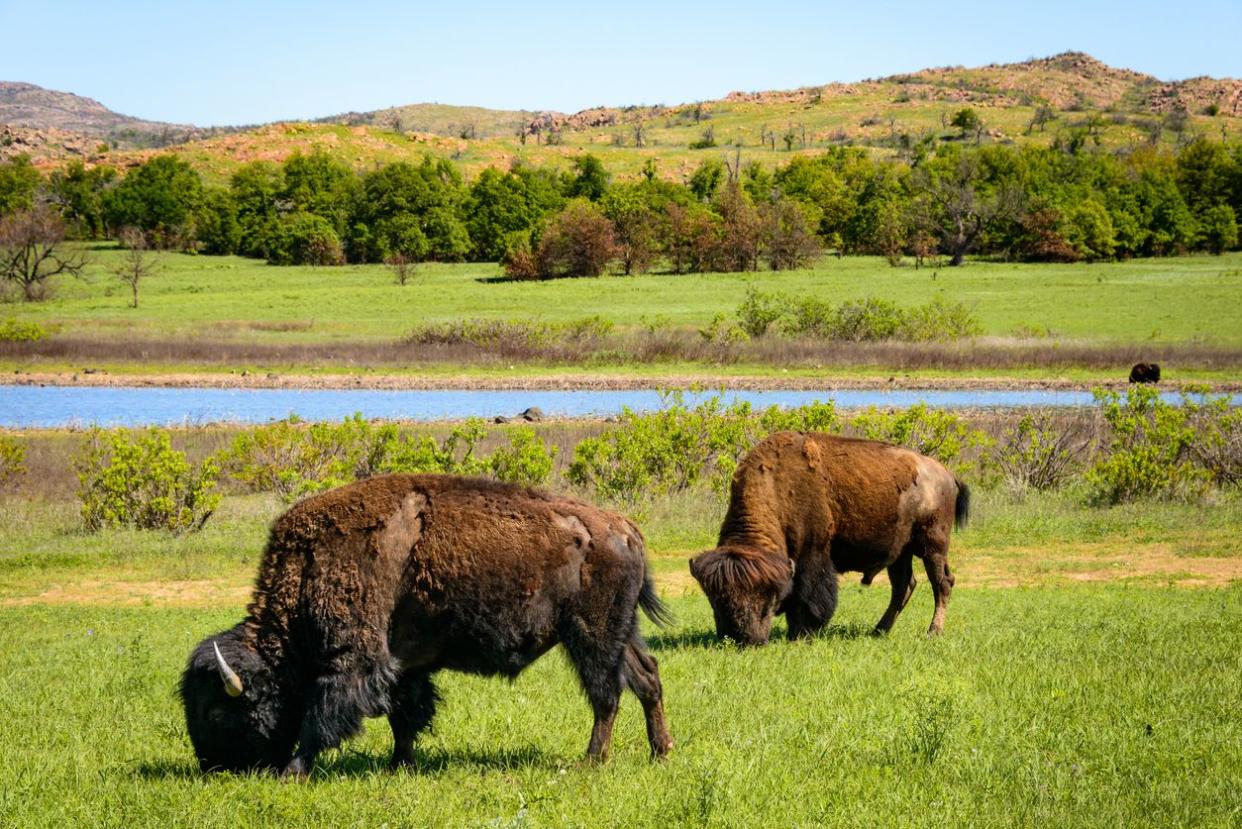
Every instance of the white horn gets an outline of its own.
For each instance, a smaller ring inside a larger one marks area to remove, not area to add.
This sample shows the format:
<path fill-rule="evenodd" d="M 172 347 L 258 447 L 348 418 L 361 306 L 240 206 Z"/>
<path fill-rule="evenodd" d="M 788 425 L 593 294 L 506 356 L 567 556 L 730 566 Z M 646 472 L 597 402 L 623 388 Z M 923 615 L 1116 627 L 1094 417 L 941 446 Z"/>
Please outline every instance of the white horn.
<path fill-rule="evenodd" d="M 226 693 L 231 697 L 238 697 L 244 692 L 243 680 L 229 667 L 215 641 L 213 639 L 213 647 L 219 674 L 223 682 Z"/>

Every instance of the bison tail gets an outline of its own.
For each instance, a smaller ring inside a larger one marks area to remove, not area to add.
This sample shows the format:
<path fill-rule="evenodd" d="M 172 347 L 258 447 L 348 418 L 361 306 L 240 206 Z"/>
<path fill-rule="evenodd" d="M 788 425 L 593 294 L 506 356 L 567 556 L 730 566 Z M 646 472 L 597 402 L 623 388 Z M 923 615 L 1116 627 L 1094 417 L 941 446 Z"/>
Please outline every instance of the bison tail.
<path fill-rule="evenodd" d="M 969 521 L 970 511 L 971 493 L 969 488 L 962 480 L 954 478 L 958 489 L 955 505 L 955 526 L 959 528 L 965 527 Z"/>
<path fill-rule="evenodd" d="M 650 620 L 661 628 L 667 628 L 675 621 L 674 616 L 664 603 L 660 600 L 655 591 L 654 586 L 648 573 L 644 578 L 643 585 L 638 600 L 639 605 Z"/>

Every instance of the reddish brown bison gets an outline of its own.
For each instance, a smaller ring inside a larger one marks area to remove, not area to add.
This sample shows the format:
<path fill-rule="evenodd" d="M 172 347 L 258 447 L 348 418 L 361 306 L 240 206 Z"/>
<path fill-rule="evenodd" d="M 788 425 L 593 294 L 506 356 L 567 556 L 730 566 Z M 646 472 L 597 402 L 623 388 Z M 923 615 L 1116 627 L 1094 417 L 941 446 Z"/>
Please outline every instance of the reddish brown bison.
<path fill-rule="evenodd" d="M 732 482 L 730 503 L 716 549 L 690 560 L 690 569 L 712 604 L 718 635 L 746 644 L 765 644 L 774 614 L 785 613 L 791 639 L 804 636 L 824 627 L 836 610 L 838 573 L 862 571 L 864 585 L 886 567 L 893 591 L 889 605 L 875 632 L 888 632 L 914 591 L 913 557 L 922 557 L 936 599 L 929 633 L 940 633 L 954 580 L 947 559 L 951 527 L 965 523 L 969 509 L 969 489 L 937 461 L 907 449 L 883 443 L 814 433 L 780 432 L 761 442 L 741 461 Z"/>
<path fill-rule="evenodd" d="M 181 683 L 187 728 L 202 769 L 280 768 L 286 774 L 306 776 L 318 753 L 357 732 L 364 717 L 387 715 L 394 735 L 393 766 L 411 762 L 414 738 L 431 723 L 438 698 L 430 677 L 440 669 L 513 677 L 555 645 L 563 643 L 595 713 L 588 757 L 606 759 L 621 691 L 627 685 L 643 703 L 652 755 L 663 756 L 671 745 L 664 718 L 659 673 L 638 632 L 637 606 L 658 623 L 666 614 L 648 579 L 642 535 L 627 518 L 572 500 L 495 482 L 434 475 L 389 475 L 350 484 L 300 502 L 279 518 L 272 528 L 246 619 L 234 627 L 202 641 L 193 652 Z"/>

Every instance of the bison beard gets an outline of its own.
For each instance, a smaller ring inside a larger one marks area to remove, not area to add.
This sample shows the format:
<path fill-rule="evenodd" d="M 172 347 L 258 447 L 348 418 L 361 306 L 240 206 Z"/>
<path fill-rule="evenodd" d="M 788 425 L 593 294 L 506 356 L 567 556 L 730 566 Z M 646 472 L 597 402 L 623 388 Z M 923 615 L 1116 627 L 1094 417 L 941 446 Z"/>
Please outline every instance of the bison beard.
<path fill-rule="evenodd" d="M 946 561 L 951 527 L 964 524 L 969 513 L 969 490 L 936 460 L 893 445 L 813 433 L 780 432 L 759 443 L 741 462 L 733 479 L 730 503 L 716 548 L 691 560 L 690 569 L 712 604 L 718 635 L 747 645 L 767 642 L 774 615 L 785 613 L 791 639 L 807 635 L 825 626 L 837 608 L 837 574 L 848 571 L 863 572 L 863 583 L 868 585 L 879 571 L 887 568 L 892 590 L 889 608 L 876 626 L 876 633 L 888 632 L 914 591 L 913 557 L 922 558 L 936 600 L 929 633 L 940 633 L 954 580 Z"/>
<path fill-rule="evenodd" d="M 659 671 L 638 633 L 637 607 L 660 624 L 667 618 L 647 576 L 642 534 L 626 518 L 579 502 L 496 482 L 433 475 L 391 475 L 364 480 L 305 500 L 289 510 L 273 525 L 246 620 L 196 646 L 180 683 L 188 731 L 202 770 L 282 769 L 285 774 L 306 776 L 318 754 L 357 732 L 364 717 L 387 715 L 394 735 L 393 767 L 412 762 L 415 737 L 432 723 L 438 697 L 430 677 L 441 668 L 512 677 L 557 644 L 564 644 L 595 714 L 588 757 L 606 759 L 622 687 L 629 687 L 643 703 L 652 755 L 662 756 L 672 747 L 664 719 Z"/>

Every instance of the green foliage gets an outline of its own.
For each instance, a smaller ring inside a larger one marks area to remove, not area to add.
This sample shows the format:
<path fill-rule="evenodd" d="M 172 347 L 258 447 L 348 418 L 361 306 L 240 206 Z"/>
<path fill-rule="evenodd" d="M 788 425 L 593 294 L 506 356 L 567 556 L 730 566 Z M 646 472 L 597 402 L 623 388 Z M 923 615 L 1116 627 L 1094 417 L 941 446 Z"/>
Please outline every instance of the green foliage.
<path fill-rule="evenodd" d="M 412 330 L 405 339 L 408 343 L 420 345 L 447 345 L 464 343 L 502 352 L 536 348 L 566 341 L 573 342 L 606 336 L 613 330 L 613 323 L 600 316 L 592 316 L 560 323 L 552 323 L 533 319 L 506 320 L 469 319 L 427 324 Z"/>
<path fill-rule="evenodd" d="M 5 161 L 0 161 L 0 216 L 19 210 L 27 210 L 34 207 L 34 200 L 41 178 L 38 172 L 32 164 L 28 155 L 22 154 Z"/>
<path fill-rule="evenodd" d="M 492 476 L 502 481 L 530 486 L 540 486 L 546 484 L 551 478 L 554 460 L 558 450 L 557 446 L 547 444 L 531 427 L 518 427 L 510 430 L 508 446 L 497 448 L 487 460 Z"/>
<path fill-rule="evenodd" d="M 238 209 L 231 192 L 220 188 L 212 188 L 205 191 L 202 205 L 196 221 L 196 236 L 204 253 L 215 255 L 224 255 L 237 253 L 242 242 L 242 227 L 238 219 Z"/>
<path fill-rule="evenodd" d="M 321 216 L 311 213 L 299 212 L 283 217 L 277 224 L 273 235 L 268 242 L 270 246 L 268 251 L 269 263 L 277 265 L 316 265 L 327 266 L 344 264 L 345 259 L 340 239 L 329 221 Z"/>
<path fill-rule="evenodd" d="M 722 396 L 712 396 L 691 407 L 686 404 L 682 392 L 667 392 L 660 411 L 639 414 L 626 408 L 619 419 L 619 424 L 596 437 L 587 438 L 578 443 L 566 476 L 571 483 L 592 490 L 599 498 L 634 503 L 704 485 L 720 493 L 726 489 L 741 456 L 757 442 L 774 431 L 789 429 L 831 431 L 839 427 L 835 408 L 829 402 L 788 410 L 772 407 L 755 416 L 748 402 L 725 403 Z"/>
<path fill-rule="evenodd" d="M 197 466 L 192 465 L 183 453 L 172 449 L 169 432 L 159 429 L 133 434 L 124 431 L 106 432 L 96 428 L 88 434 L 85 445 L 75 462 L 79 484 L 78 496 L 81 503 L 81 515 L 88 530 L 97 531 L 107 527 L 129 527 L 165 530 L 175 534 L 201 529 L 219 503 L 220 497 L 215 491 L 219 469 L 213 460 L 207 459 Z"/>
<path fill-rule="evenodd" d="M 986 434 L 972 427 L 959 415 L 944 410 L 928 408 L 923 402 L 903 410 L 885 412 L 873 406 L 853 417 L 848 424 L 862 437 L 900 445 L 934 458 L 947 465 L 952 465 L 961 460 L 967 451 L 987 446 L 989 440 Z"/>
<path fill-rule="evenodd" d="M 556 449 L 548 446 L 527 427 L 511 431 L 508 444 L 485 456 L 477 452 L 488 431 L 481 420 L 476 418 L 454 426 L 441 441 L 426 432 L 404 433 L 394 424 L 372 424 L 358 413 L 338 423 L 322 422 L 308 424 L 295 417 L 240 432 L 218 458 L 220 467 L 229 477 L 250 491 L 271 491 L 288 501 L 381 473 L 437 473 L 467 475 L 490 474 L 501 480 L 532 485 L 547 483 Z"/>
<path fill-rule="evenodd" d="M 49 334 L 44 327 L 34 321 L 23 321 L 12 318 L 8 318 L 0 322 L 0 342 L 36 342 L 46 338 Z"/>
<path fill-rule="evenodd" d="M 203 186 L 197 172 L 185 162 L 173 155 L 154 157 L 128 173 L 118 184 L 103 195 L 103 209 L 105 221 L 110 228 L 136 227 L 143 231 L 151 242 L 159 247 L 189 246 L 194 241 L 194 219 L 203 201 Z"/>
<path fill-rule="evenodd" d="M 1189 449 L 1195 463 L 1204 470 L 1214 483 L 1223 486 L 1236 486 L 1242 482 L 1242 408 L 1235 407 L 1232 395 L 1195 394 L 1187 392 L 1182 394 L 1182 404 L 1195 435 Z"/>
<path fill-rule="evenodd" d="M 967 107 L 959 110 L 953 114 L 949 124 L 960 129 L 963 137 L 981 128 L 982 121 L 977 112 L 972 108 Z"/>
<path fill-rule="evenodd" d="M 574 174 L 566 189 L 566 195 L 571 198 L 585 198 L 593 202 L 599 201 L 607 191 L 610 177 L 599 158 L 590 154 L 584 154 L 574 158 L 572 163 Z"/>
<path fill-rule="evenodd" d="M 750 337 L 759 337 L 775 331 L 787 336 L 853 342 L 896 340 L 919 342 L 952 341 L 982 334 L 982 326 L 972 309 L 960 302 L 948 302 L 938 294 L 927 304 L 904 310 L 891 301 L 872 297 L 844 301 L 836 306 L 812 297 L 794 299 L 779 293 L 763 293 L 751 287 L 736 312 L 739 327 Z"/>
<path fill-rule="evenodd" d="M 115 168 L 103 164 L 87 169 L 81 159 L 73 159 L 64 168 L 52 171 L 48 180 L 48 190 L 77 237 L 92 239 L 101 237 L 105 234 L 104 194 L 115 182 L 117 175 Z"/>
<path fill-rule="evenodd" d="M 1190 420 L 1190 411 L 1163 401 L 1155 388 L 1143 385 L 1131 385 L 1124 397 L 1113 391 L 1097 389 L 1094 394 L 1109 432 L 1107 451 L 1085 474 L 1087 502 L 1094 505 L 1112 505 L 1149 497 L 1165 499 L 1192 499 L 1202 495 L 1211 476 L 1194 463 L 1191 452 L 1196 436 Z"/>
<path fill-rule="evenodd" d="M 0 434 L 0 489 L 26 472 L 25 458 L 26 452 L 24 444 L 15 437 L 7 435 Z"/>

